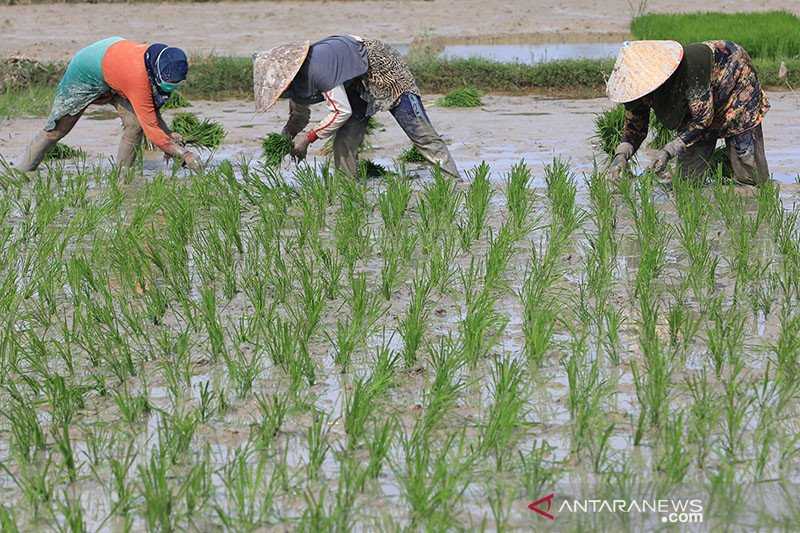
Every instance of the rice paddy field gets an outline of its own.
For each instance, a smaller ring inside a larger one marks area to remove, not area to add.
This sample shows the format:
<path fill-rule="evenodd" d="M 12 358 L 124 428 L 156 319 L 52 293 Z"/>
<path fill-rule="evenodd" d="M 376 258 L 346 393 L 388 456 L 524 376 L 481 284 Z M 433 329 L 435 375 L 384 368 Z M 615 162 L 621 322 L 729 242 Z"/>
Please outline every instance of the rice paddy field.
<path fill-rule="evenodd" d="M 555 526 L 558 530 L 727 529 L 792 530 L 800 523 L 798 496 L 800 325 L 800 247 L 796 187 L 773 184 L 747 191 L 716 181 L 702 189 L 682 181 L 666 192 L 648 176 L 613 184 L 599 171 L 580 176 L 556 159 L 537 177 L 521 162 L 497 185 L 485 164 L 472 170 L 469 182 L 455 183 L 434 172 L 430 179 L 412 179 L 403 169 L 380 180 L 349 180 L 324 167 L 302 167 L 289 177 L 258 163 L 224 164 L 206 173 L 142 176 L 84 164 L 67 170 L 56 161 L 31 179 L 7 169 L 1 174 L 0 293 L 0 519 L 3 531 L 190 530 L 513 530 Z M 702 524 L 666 523 L 665 513 L 567 512 L 562 503 L 583 499 L 700 501 Z M 554 492 L 552 525 L 527 504 Z M 535 177 L 545 178 L 546 188 L 531 187 Z"/>

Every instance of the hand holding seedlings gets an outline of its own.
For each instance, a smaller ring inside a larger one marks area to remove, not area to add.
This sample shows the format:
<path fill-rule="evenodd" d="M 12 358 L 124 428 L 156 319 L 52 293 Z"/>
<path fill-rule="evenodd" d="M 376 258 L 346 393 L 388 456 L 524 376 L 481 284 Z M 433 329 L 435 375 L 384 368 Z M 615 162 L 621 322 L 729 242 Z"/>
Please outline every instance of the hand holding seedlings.
<path fill-rule="evenodd" d="M 627 168 L 628 162 L 632 156 L 634 151 L 633 146 L 629 143 L 625 142 L 619 144 L 615 151 L 615 153 L 610 165 L 608 175 L 612 181 L 618 181 Z"/>
<path fill-rule="evenodd" d="M 307 155 L 308 148 L 311 142 L 311 141 L 308 135 L 300 133 L 295 138 L 293 142 L 293 146 L 291 154 L 293 158 L 297 161 L 301 161 L 305 159 Z"/>

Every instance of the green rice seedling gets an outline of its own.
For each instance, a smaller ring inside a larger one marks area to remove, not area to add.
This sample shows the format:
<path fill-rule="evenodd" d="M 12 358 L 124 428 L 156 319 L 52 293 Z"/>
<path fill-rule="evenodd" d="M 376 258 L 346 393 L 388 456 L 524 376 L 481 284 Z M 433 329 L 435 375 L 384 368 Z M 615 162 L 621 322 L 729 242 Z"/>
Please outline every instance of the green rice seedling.
<path fill-rule="evenodd" d="M 480 107 L 482 104 L 480 91 L 472 87 L 463 87 L 465 88 L 455 89 L 436 101 L 437 105 L 441 107 L 463 108 Z"/>
<path fill-rule="evenodd" d="M 161 421 L 157 428 L 159 446 L 158 453 L 168 459 L 173 464 L 177 464 L 184 458 L 186 453 L 190 448 L 192 440 L 199 424 L 199 418 L 195 411 L 190 411 L 184 412 L 177 411 L 167 416 L 162 416 Z"/>
<path fill-rule="evenodd" d="M 21 464 L 18 472 L 12 472 L 5 463 L 0 462 L 0 467 L 21 491 L 23 500 L 32 510 L 33 519 L 39 518 L 40 508 L 51 505 L 55 492 L 55 484 L 50 475 L 50 468 L 53 463 L 52 454 L 47 454 L 46 460 L 34 462 L 29 464 Z"/>
<path fill-rule="evenodd" d="M 800 371 L 800 326 L 800 315 L 796 312 L 791 304 L 784 302 L 781 309 L 780 320 L 780 327 L 776 341 L 770 348 L 775 357 L 778 374 L 781 378 L 785 378 L 789 382 L 793 382 Z"/>
<path fill-rule="evenodd" d="M 744 451 L 744 434 L 753 415 L 753 408 L 756 398 L 743 391 L 742 385 L 744 380 L 742 375 L 743 363 L 739 362 L 731 367 L 724 379 L 724 391 L 722 397 L 722 419 L 723 424 L 722 441 L 722 447 L 728 460 L 737 461 L 739 457 L 740 451 Z"/>
<path fill-rule="evenodd" d="M 328 437 L 331 426 L 326 414 L 315 410 L 312 417 L 312 422 L 306 433 L 306 438 L 309 456 L 306 468 L 308 478 L 312 480 L 318 479 L 320 470 L 330 448 Z"/>
<path fill-rule="evenodd" d="M 224 336 L 224 329 L 219 320 L 217 313 L 216 291 L 212 288 L 207 286 L 200 289 L 201 297 L 201 305 L 199 309 L 203 319 L 210 344 L 210 354 L 215 362 L 216 361 L 224 358 L 227 349 L 225 345 Z"/>
<path fill-rule="evenodd" d="M 205 148 L 214 149 L 219 147 L 227 134 L 221 124 L 215 122 L 207 119 L 200 119 L 195 114 L 187 112 L 182 112 L 175 115 L 171 124 L 171 130 L 179 134 L 183 137 L 183 142 L 189 145 Z"/>
<path fill-rule="evenodd" d="M 36 409 L 32 409 L 29 402 L 10 389 L 15 399 L 8 404 L 9 408 L 0 410 L 8 421 L 10 428 L 10 447 L 16 460 L 22 464 L 28 464 L 32 462 L 39 451 L 45 450 L 46 442 L 45 432 L 38 419 Z"/>
<path fill-rule="evenodd" d="M 238 398 L 243 399 L 247 397 L 252 391 L 255 380 L 261 373 L 263 368 L 262 359 L 262 352 L 255 350 L 248 354 L 242 350 L 240 345 L 237 344 L 232 354 L 228 352 L 223 352 L 222 357 L 228 371 L 228 376 L 233 383 Z"/>
<path fill-rule="evenodd" d="M 532 500 L 538 498 L 537 494 L 542 494 L 545 489 L 554 485 L 561 473 L 561 469 L 551 461 L 546 460 L 555 449 L 546 441 L 541 441 L 533 440 L 530 451 L 523 452 L 522 450 L 518 450 L 520 469 L 520 475 L 527 499 Z"/>
<path fill-rule="evenodd" d="M 389 232 L 393 232 L 399 228 L 402 222 L 408 208 L 411 195 L 411 187 L 410 182 L 406 176 L 397 174 L 393 174 L 387 177 L 385 190 L 378 197 L 378 204 L 380 212 L 384 225 Z"/>
<path fill-rule="evenodd" d="M 456 402 L 465 384 L 460 378 L 460 372 L 466 362 L 463 351 L 458 342 L 450 335 L 440 338 L 438 343 L 428 347 L 430 362 L 434 369 L 434 378 L 429 388 L 425 391 L 423 400 L 424 408 L 424 415 L 415 431 L 420 433 L 420 439 L 426 440 L 430 434 L 440 423 Z"/>
<path fill-rule="evenodd" d="M 426 333 L 429 314 L 428 304 L 432 286 L 429 280 L 418 273 L 413 281 L 411 298 L 405 314 L 401 320 L 398 328 L 404 344 L 403 357 L 406 366 L 411 367 L 416 364 L 418 350 Z"/>
<path fill-rule="evenodd" d="M 191 102 L 179 92 L 176 91 L 171 94 L 169 98 L 162 108 L 163 109 L 176 109 L 188 107 L 192 106 Z"/>
<path fill-rule="evenodd" d="M 508 321 L 507 317 L 495 310 L 495 299 L 488 290 L 478 291 L 470 287 L 465 287 L 465 296 L 466 308 L 464 318 L 459 325 L 465 360 L 473 367 L 480 361 L 487 357 L 492 349 L 502 336 Z M 465 276 L 462 272 L 462 281 Z"/>
<path fill-rule="evenodd" d="M 551 239 L 556 232 L 560 241 L 567 241 L 573 232 L 581 226 L 586 215 L 576 204 L 577 189 L 574 177 L 569 166 L 566 162 L 556 158 L 553 162 L 545 167 L 545 179 L 547 187 L 547 196 L 549 200 L 551 213 L 551 228 L 556 228 L 557 232 L 551 230 Z"/>
<path fill-rule="evenodd" d="M 409 148 L 402 152 L 398 158 L 399 161 L 407 163 L 425 163 L 427 160 L 417 148 L 415 145 L 409 146 Z"/>
<path fill-rule="evenodd" d="M 398 430 L 398 424 L 396 420 L 392 418 L 387 418 L 381 425 L 375 424 L 372 439 L 367 442 L 367 446 L 369 450 L 369 461 L 364 471 L 363 477 L 365 482 L 372 479 L 376 479 L 382 474 L 383 466 L 387 459 L 396 433 Z"/>
<path fill-rule="evenodd" d="M 605 399 L 607 386 L 600 373 L 599 363 L 597 359 L 589 360 L 587 354 L 587 340 L 585 332 L 575 331 L 570 342 L 571 348 L 569 357 L 562 363 L 566 371 L 569 388 L 568 397 L 568 405 L 572 421 L 572 449 L 576 454 L 582 449 L 601 457 L 604 452 L 602 439 L 600 450 L 593 450 L 593 433 L 602 437 L 608 430 L 601 416 L 603 399 Z M 604 432 L 596 433 L 602 423 Z M 599 458 L 593 462 L 600 463 Z"/>
<path fill-rule="evenodd" d="M 685 418 L 682 412 L 672 414 L 665 424 L 664 430 L 661 434 L 661 441 L 658 449 L 656 469 L 662 474 L 666 487 L 671 487 L 681 484 L 684 480 L 688 472 L 691 463 L 690 454 L 688 453 Z"/>
<path fill-rule="evenodd" d="M 393 466 L 400 483 L 405 500 L 410 508 L 412 527 L 422 527 L 426 529 L 437 529 L 458 523 L 454 512 L 466 489 L 474 461 L 474 456 L 467 451 L 464 431 L 449 433 L 438 446 L 425 439 L 404 435 L 402 441 L 402 462 Z"/>
<path fill-rule="evenodd" d="M 349 449 L 355 449 L 360 443 L 365 434 L 367 422 L 374 409 L 373 402 L 375 398 L 375 391 L 370 385 L 369 380 L 357 379 L 353 386 L 351 394 L 345 396 L 344 417 L 344 425 L 348 440 L 348 445 Z"/>
<path fill-rule="evenodd" d="M 73 448 L 72 441 L 69 434 L 70 425 L 68 421 L 62 420 L 58 425 L 51 428 L 51 434 L 61 457 L 62 465 L 66 471 L 70 483 L 74 483 L 77 479 L 77 473 L 79 466 L 76 461 L 75 453 Z"/>
<path fill-rule="evenodd" d="M 296 278 L 300 280 L 300 301 L 297 306 L 289 305 L 289 312 L 295 321 L 303 342 L 308 342 L 318 327 L 325 307 L 325 292 L 323 281 L 317 274 L 313 258 L 309 259 L 302 255 L 296 255 L 294 259 L 295 266 L 294 270 Z"/>
<path fill-rule="evenodd" d="M 264 526 L 268 521 L 273 509 L 273 502 L 276 492 L 275 477 L 268 478 L 267 472 L 268 458 L 265 454 L 258 454 L 254 461 L 250 460 L 253 453 L 247 447 L 234 449 L 232 458 L 227 459 L 219 475 L 225 490 L 225 499 L 214 506 L 217 516 L 227 531 L 254 531 Z"/>
<path fill-rule="evenodd" d="M 111 394 L 120 413 L 123 419 L 129 426 L 133 426 L 137 424 L 143 416 L 151 411 L 151 407 L 147 395 L 141 392 L 135 395 L 131 395 L 127 387 L 123 386 L 113 390 Z"/>
<path fill-rule="evenodd" d="M 697 467 L 702 469 L 706 467 L 708 455 L 711 450 L 711 436 L 719 421 L 719 398 L 709 382 L 705 366 L 698 375 L 690 376 L 687 382 L 692 401 L 687 418 L 688 429 L 687 434 L 687 439 L 695 451 L 694 459 Z"/>
<path fill-rule="evenodd" d="M 207 509 L 215 491 L 215 487 L 212 480 L 212 471 L 210 446 L 206 444 L 199 459 L 193 461 L 187 475 L 179 490 L 183 496 L 185 515 L 188 527 L 192 528 L 197 527 L 199 522 L 204 519 L 201 511 Z"/>
<path fill-rule="evenodd" d="M 509 212 L 509 221 L 511 225 L 517 233 L 523 233 L 531 229 L 535 226 L 535 221 L 531 219 L 535 198 L 533 190 L 530 188 L 531 174 L 530 168 L 523 162 L 513 166 L 507 177 L 506 184 L 506 201 Z"/>
<path fill-rule="evenodd" d="M 328 250 L 323 248 L 318 251 L 321 264 L 323 267 L 320 271 L 324 288 L 325 295 L 328 300 L 335 300 L 339 295 L 341 291 L 341 282 L 344 271 L 344 261 L 340 254 L 334 250 Z"/>
<path fill-rule="evenodd" d="M 465 209 L 465 216 L 458 224 L 461 237 L 462 250 L 468 251 L 474 241 L 480 238 L 485 227 L 489 204 L 493 193 L 489 177 L 490 167 L 483 161 L 478 167 L 470 171 L 471 177 L 470 185 L 464 197 Z"/>
<path fill-rule="evenodd" d="M 486 256 L 484 283 L 485 287 L 489 290 L 501 290 L 507 286 L 504 276 L 510 262 L 515 252 L 515 231 L 512 225 L 514 223 L 509 221 L 501 227 L 496 236 L 490 230 L 489 235 L 489 247 Z"/>
<path fill-rule="evenodd" d="M 692 311 L 686 302 L 684 294 L 676 294 L 673 301 L 670 305 L 667 315 L 667 324 L 669 332 L 670 341 L 670 345 L 673 351 L 685 358 L 693 344 L 696 336 L 700 330 L 701 322 L 700 318 Z"/>
<path fill-rule="evenodd" d="M 133 521 L 129 512 L 133 509 L 135 494 L 133 488 L 129 482 L 129 475 L 132 467 L 137 455 L 133 441 L 129 441 L 125 450 L 125 455 L 113 456 L 109 458 L 109 469 L 111 473 L 110 483 L 113 496 L 113 511 L 114 515 L 121 517 L 129 524 Z"/>
<path fill-rule="evenodd" d="M 341 190 L 341 205 L 337 213 L 334 229 L 334 236 L 338 252 L 344 257 L 350 273 L 354 270 L 356 262 L 371 251 L 371 229 L 368 222 L 369 204 L 364 187 L 355 181 L 345 181 Z"/>
<path fill-rule="evenodd" d="M 744 346 L 744 325 L 745 317 L 736 304 L 731 304 L 727 309 L 723 307 L 722 297 L 715 297 L 710 305 L 709 312 L 709 319 L 711 323 L 707 329 L 707 345 L 717 376 L 721 375 L 725 364 L 736 368 L 741 362 Z"/>
<path fill-rule="evenodd" d="M 718 261 L 712 250 L 709 225 L 709 212 L 706 208 L 706 202 L 701 190 L 686 180 L 676 180 L 674 187 L 676 207 L 681 220 L 676 227 L 681 246 L 689 259 L 689 270 L 686 276 L 686 281 L 691 288 L 696 300 L 701 303 L 701 307 L 705 307 L 705 303 L 715 286 L 716 273 Z"/>
<path fill-rule="evenodd" d="M 140 511 L 149 530 L 172 531 L 176 529 L 177 523 L 177 495 L 170 483 L 169 462 L 159 453 L 153 453 L 148 461 L 138 466 L 141 503 Z"/>
<path fill-rule="evenodd" d="M 458 254 L 458 236 L 451 226 L 449 229 L 430 245 L 427 268 L 428 278 L 431 285 L 436 288 L 442 293 L 447 292 L 453 281 L 456 273 L 456 269 L 454 265 L 455 259 Z"/>
<path fill-rule="evenodd" d="M 649 422 L 650 426 L 661 429 L 665 423 L 668 411 L 672 371 L 672 361 L 669 353 L 665 350 L 658 333 L 657 325 L 659 312 L 659 303 L 650 290 L 643 290 L 639 295 L 639 303 L 641 322 L 639 333 L 639 343 L 643 358 L 642 366 L 633 361 L 631 365 L 636 393 L 640 406 L 640 416 L 635 441 L 639 442 L 643 435 L 645 421 Z"/>
<path fill-rule="evenodd" d="M 382 257 L 381 280 L 381 293 L 386 301 L 390 301 L 392 295 L 401 280 L 401 276 L 404 269 L 404 262 L 406 254 L 412 253 L 404 249 L 405 246 L 415 242 L 415 238 L 411 240 L 405 239 L 398 240 L 396 236 L 384 231 L 381 238 L 381 253 Z"/>
<path fill-rule="evenodd" d="M 256 393 L 256 398 L 261 418 L 259 422 L 251 427 L 251 437 L 258 445 L 260 449 L 269 449 L 283 426 L 289 411 L 289 396 L 274 394 L 268 397 Z"/>
<path fill-rule="evenodd" d="M 74 533 L 83 533 L 87 530 L 83 512 L 79 497 L 71 496 L 67 491 L 63 491 L 62 496 L 56 502 L 58 510 L 64 521 L 64 530 Z"/>
<path fill-rule="evenodd" d="M 455 224 L 462 196 L 453 180 L 447 179 L 441 170 L 436 169 L 433 173 L 433 181 L 426 185 L 420 196 L 418 207 L 419 215 L 418 230 L 424 251 L 428 253 L 436 241 L 443 236 L 448 236 Z"/>
<path fill-rule="evenodd" d="M 46 160 L 51 161 L 55 161 L 86 158 L 86 154 L 82 149 L 74 148 L 59 142 L 49 149 L 45 157 Z"/>
<path fill-rule="evenodd" d="M 491 404 L 480 437 L 480 448 L 485 453 L 494 453 L 498 470 L 502 470 L 505 461 L 513 449 L 513 440 L 516 432 L 525 414 L 526 394 L 524 387 L 525 382 L 523 369 L 519 362 L 508 357 L 495 359 L 492 371 Z"/>

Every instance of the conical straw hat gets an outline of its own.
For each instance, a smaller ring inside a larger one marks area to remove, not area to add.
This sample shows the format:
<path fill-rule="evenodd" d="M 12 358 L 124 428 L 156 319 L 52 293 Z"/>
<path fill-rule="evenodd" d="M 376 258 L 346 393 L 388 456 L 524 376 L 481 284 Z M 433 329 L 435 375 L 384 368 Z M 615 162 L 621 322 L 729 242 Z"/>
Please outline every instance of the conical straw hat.
<path fill-rule="evenodd" d="M 254 53 L 253 60 L 254 91 L 257 112 L 264 112 L 270 109 L 277 101 L 290 84 L 299 71 L 308 54 L 311 42 L 307 41 L 303 43 L 277 46 L 267 51 Z"/>
<path fill-rule="evenodd" d="M 618 56 L 612 73 L 607 83 L 607 94 L 610 100 L 616 103 L 627 103 L 642 97 L 654 91 L 667 81 L 678 68 L 683 58 L 684 52 L 683 47 L 676 41 L 632 41 L 624 43 Z"/>

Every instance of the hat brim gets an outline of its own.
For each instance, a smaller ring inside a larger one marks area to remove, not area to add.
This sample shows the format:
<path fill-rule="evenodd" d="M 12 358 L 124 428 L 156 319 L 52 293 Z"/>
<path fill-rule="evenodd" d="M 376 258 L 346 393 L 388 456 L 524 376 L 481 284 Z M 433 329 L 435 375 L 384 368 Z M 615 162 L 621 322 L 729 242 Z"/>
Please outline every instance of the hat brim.
<path fill-rule="evenodd" d="M 257 112 L 265 112 L 273 107 L 292 82 L 304 63 L 310 49 L 310 40 L 303 43 L 291 45 L 282 45 L 265 52 L 254 53 L 254 93 Z"/>
<path fill-rule="evenodd" d="M 612 102 L 624 104 L 634 101 L 653 92 L 666 82 L 678 68 L 684 56 L 684 50 L 682 45 L 675 41 L 634 41 L 625 43 L 617 58 L 613 71 L 607 82 L 607 96 Z"/>

